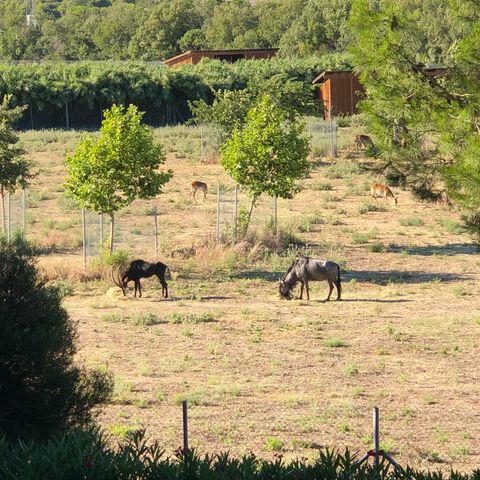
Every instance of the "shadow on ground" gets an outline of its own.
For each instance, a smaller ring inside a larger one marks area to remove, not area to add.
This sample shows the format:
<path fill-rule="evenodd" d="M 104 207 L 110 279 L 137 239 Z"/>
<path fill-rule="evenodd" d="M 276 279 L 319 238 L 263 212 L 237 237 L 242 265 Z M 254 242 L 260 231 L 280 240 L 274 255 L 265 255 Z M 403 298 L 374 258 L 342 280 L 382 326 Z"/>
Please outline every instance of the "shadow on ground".
<path fill-rule="evenodd" d="M 372 271 L 368 270 L 362 271 L 350 270 L 342 275 L 343 280 L 348 281 L 353 279 L 360 282 L 378 284 L 378 285 L 397 284 L 417 284 L 433 282 L 451 282 L 468 279 L 468 277 L 462 275 L 436 272 L 429 273 L 414 271 L 407 271 L 409 272 L 395 270 L 377 271 Z"/>
<path fill-rule="evenodd" d="M 405 252 L 411 255 L 427 256 L 438 255 L 442 255 L 451 256 L 463 254 L 464 255 L 473 255 L 479 253 L 479 247 L 473 244 L 461 243 L 451 244 L 436 246 L 431 245 L 421 246 L 414 246 L 408 247 L 394 246 L 389 248 L 388 251 L 394 253 Z"/>

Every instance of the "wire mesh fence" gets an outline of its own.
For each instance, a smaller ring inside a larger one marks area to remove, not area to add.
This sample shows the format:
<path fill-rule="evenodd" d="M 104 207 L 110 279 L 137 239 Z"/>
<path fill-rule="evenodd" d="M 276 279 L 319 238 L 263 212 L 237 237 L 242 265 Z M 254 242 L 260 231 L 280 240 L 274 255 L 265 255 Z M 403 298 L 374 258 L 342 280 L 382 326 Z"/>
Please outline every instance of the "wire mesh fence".
<path fill-rule="evenodd" d="M 235 242 L 244 234 L 247 222 L 249 209 L 251 208 L 251 198 L 243 191 L 236 187 L 229 189 L 217 187 L 216 238 L 220 241 Z M 277 223 L 277 199 L 265 195 L 256 199 L 253 209 L 249 224 L 253 227 L 263 226 L 268 223 L 274 229 Z"/>
<path fill-rule="evenodd" d="M 336 118 L 331 118 L 330 120 L 326 120 L 310 117 L 307 120 L 307 130 L 310 140 L 310 148 L 314 157 L 326 156 L 337 157 L 338 152 L 337 143 L 337 134 L 338 130 Z"/>
<path fill-rule="evenodd" d="M 13 193 L 6 193 L 4 199 L 4 233 L 9 241 L 14 235 L 20 235 L 25 238 L 26 228 L 26 190 L 20 190 Z"/>

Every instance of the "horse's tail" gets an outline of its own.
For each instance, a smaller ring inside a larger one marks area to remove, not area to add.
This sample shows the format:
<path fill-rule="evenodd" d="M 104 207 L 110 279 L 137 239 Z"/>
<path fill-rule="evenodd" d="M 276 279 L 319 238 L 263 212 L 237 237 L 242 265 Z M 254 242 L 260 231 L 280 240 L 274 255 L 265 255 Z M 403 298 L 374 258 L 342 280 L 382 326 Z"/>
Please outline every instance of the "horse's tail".
<path fill-rule="evenodd" d="M 341 293 L 342 291 L 341 282 L 340 267 L 341 266 L 337 265 L 337 290 L 338 294 L 337 299 L 340 300 L 341 298 Z"/>

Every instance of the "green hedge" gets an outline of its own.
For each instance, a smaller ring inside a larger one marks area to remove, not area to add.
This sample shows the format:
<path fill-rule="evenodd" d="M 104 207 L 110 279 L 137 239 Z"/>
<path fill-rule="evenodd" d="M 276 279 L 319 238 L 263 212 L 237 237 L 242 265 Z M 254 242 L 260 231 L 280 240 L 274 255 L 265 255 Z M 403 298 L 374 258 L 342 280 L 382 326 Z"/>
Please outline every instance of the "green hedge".
<path fill-rule="evenodd" d="M 76 432 L 64 437 L 54 439 L 45 444 L 27 443 L 10 444 L 0 438 L 0 479 L 5 480 L 21 479 L 26 480 L 78 480 L 82 479 L 109 480 L 127 479 L 136 480 L 195 480 L 338 480 L 377 480 L 381 479 L 438 480 L 480 480 L 480 469 L 469 474 L 430 472 L 422 472 L 407 468 L 402 472 L 396 473 L 382 464 L 378 470 L 370 463 L 359 467 L 355 465 L 356 458 L 346 451 L 342 455 L 336 451 L 320 451 L 318 461 L 309 463 L 299 460 L 286 463 L 280 456 L 272 461 L 261 461 L 252 454 L 236 459 L 227 454 L 209 455 L 199 455 L 194 451 L 185 456 L 180 451 L 172 458 L 165 455 L 158 443 L 147 443 L 143 430 L 133 434 L 114 448 L 97 429 L 86 432 Z"/>
<path fill-rule="evenodd" d="M 294 60 L 278 58 L 261 61 L 246 60 L 231 64 L 207 59 L 197 65 L 171 69 L 159 63 L 117 62 L 41 63 L 0 64 L 0 97 L 8 93 L 12 94 L 16 104 L 29 105 L 21 124 L 20 128 L 45 128 L 66 127 L 68 109 L 69 126 L 74 128 L 85 127 L 99 127 L 102 110 L 112 105 L 133 103 L 146 112 L 145 121 L 155 126 L 185 122 L 191 115 L 187 101 L 199 99 L 211 100 L 211 89 L 244 89 L 248 81 L 261 81 L 274 75 L 282 74 L 289 78 L 297 78 L 309 83 L 323 69 L 352 68 L 346 55 L 333 54 L 320 57 Z"/>

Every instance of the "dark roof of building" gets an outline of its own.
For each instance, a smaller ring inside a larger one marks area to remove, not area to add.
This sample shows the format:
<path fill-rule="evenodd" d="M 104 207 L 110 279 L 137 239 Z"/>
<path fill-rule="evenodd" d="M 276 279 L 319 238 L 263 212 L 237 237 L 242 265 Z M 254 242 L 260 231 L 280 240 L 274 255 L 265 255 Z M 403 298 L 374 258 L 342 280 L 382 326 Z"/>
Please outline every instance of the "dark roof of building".
<path fill-rule="evenodd" d="M 189 50 L 183 53 L 167 59 L 163 62 L 167 64 L 171 62 L 187 58 L 193 54 L 199 53 L 202 54 L 238 54 L 252 52 L 263 52 L 268 51 L 273 53 L 278 51 L 278 48 L 258 48 L 254 49 L 232 49 L 210 50 Z"/>

